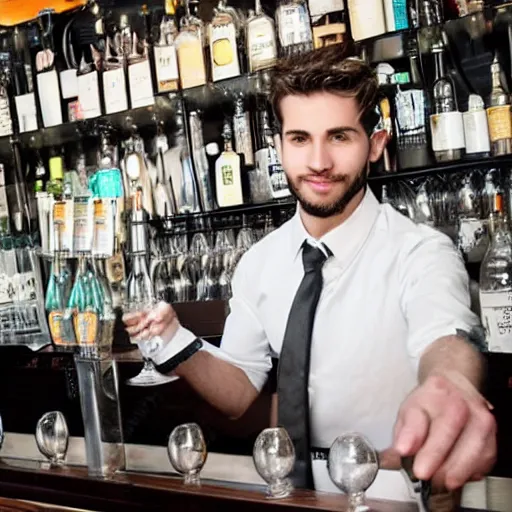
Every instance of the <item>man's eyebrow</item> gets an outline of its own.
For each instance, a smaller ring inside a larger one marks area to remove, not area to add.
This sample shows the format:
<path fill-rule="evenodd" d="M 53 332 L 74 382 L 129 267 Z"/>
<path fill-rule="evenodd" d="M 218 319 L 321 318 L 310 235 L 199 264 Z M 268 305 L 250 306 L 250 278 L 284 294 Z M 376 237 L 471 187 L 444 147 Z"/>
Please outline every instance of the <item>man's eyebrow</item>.
<path fill-rule="evenodd" d="M 351 132 L 357 133 L 359 131 L 355 127 L 347 126 L 341 126 L 335 127 L 327 130 L 327 135 L 333 135 L 342 133 Z M 302 136 L 306 137 L 311 134 L 305 130 L 294 129 L 292 130 L 287 130 L 284 134 L 288 136 L 293 135 L 297 136 Z"/>

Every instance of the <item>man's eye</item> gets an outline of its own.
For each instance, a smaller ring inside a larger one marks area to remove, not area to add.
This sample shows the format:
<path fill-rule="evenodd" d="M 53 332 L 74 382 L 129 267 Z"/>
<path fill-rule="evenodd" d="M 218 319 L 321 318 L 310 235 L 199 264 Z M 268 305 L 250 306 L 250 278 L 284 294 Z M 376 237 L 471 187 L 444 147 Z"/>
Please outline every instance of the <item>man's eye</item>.
<path fill-rule="evenodd" d="M 343 142 L 348 140 L 348 139 L 347 135 L 343 133 L 338 133 L 340 134 L 335 134 L 332 136 L 332 140 L 336 142 Z"/>
<path fill-rule="evenodd" d="M 302 136 L 294 136 L 291 141 L 297 144 L 303 144 L 306 140 L 306 138 Z"/>

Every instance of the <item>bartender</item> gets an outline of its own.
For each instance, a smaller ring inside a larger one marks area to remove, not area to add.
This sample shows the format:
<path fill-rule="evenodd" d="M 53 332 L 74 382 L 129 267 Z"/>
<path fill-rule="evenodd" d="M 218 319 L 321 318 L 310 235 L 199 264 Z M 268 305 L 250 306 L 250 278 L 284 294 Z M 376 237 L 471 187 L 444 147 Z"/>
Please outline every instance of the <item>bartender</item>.
<path fill-rule="evenodd" d="M 296 450 L 297 461 L 293 476 L 296 485 L 330 491 L 326 469 L 320 470 L 310 454 L 329 448 L 336 437 L 349 430 L 364 434 L 380 452 L 390 448 L 402 456 L 415 456 L 413 471 L 417 477 L 453 491 L 468 482 L 481 479 L 492 467 L 496 454 L 496 424 L 488 403 L 479 391 L 484 377 L 484 362 L 476 346 L 481 330 L 478 317 L 470 310 L 469 282 L 463 262 L 449 238 L 428 226 L 415 224 L 388 205 L 380 204 L 367 185 L 370 162 L 379 161 L 387 140 L 385 131 L 375 131 L 378 82 L 370 67 L 348 56 L 348 49 L 337 45 L 280 61 L 274 73 L 270 99 L 282 130 L 282 159 L 289 186 L 299 203 L 294 217 L 251 248 L 240 261 L 232 281 L 232 298 L 220 349 L 198 339 L 181 325 L 171 305 L 161 303 L 152 312 L 126 315 L 124 320 L 132 340 L 161 337 L 160 349 L 151 356 L 160 371 L 175 371 L 211 404 L 231 417 L 240 417 L 255 400 L 266 381 L 273 357 L 279 357 L 278 385 L 278 422 L 289 431 Z M 399 472 L 380 472 L 368 495 L 382 498 L 411 500 L 403 479 Z"/>

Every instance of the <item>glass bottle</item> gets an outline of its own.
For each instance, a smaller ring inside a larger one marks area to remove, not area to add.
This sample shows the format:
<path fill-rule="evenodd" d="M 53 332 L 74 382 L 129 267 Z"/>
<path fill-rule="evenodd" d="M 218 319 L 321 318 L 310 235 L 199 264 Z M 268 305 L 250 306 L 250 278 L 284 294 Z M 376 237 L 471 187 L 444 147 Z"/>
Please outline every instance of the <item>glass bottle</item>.
<path fill-rule="evenodd" d="M 216 181 L 217 203 L 219 207 L 228 207 L 243 204 L 243 198 L 241 178 L 241 167 L 240 156 L 232 150 L 232 132 L 230 124 L 227 119 L 224 124 L 223 134 L 224 142 L 224 150 L 216 161 L 215 169 Z"/>
<path fill-rule="evenodd" d="M 122 176 L 120 170 L 117 166 L 115 160 L 115 149 L 109 142 L 107 133 L 101 133 L 99 169 L 89 178 L 89 189 L 94 197 L 107 198 L 122 197 L 124 196 Z"/>
<path fill-rule="evenodd" d="M 175 19 L 175 10 L 174 3 L 170 1 L 165 1 L 165 13 L 159 26 L 160 36 L 158 41 L 154 46 L 155 67 L 157 82 L 157 93 L 178 91 L 179 86 L 179 73 L 175 42 L 178 32 Z"/>
<path fill-rule="evenodd" d="M 181 88 L 190 88 L 206 84 L 206 70 L 204 54 L 204 42 L 205 38 L 203 22 L 200 19 L 190 14 L 189 0 L 185 0 L 185 4 L 186 14 L 180 19 L 180 31 L 176 39 L 175 43 L 177 54 Z"/>
<path fill-rule="evenodd" d="M 274 66 L 277 58 L 277 47 L 274 20 L 264 13 L 261 6 L 261 0 L 256 0 L 255 11 L 251 12 L 246 27 L 247 55 L 248 55 L 249 71 L 254 72 L 260 70 L 269 68 Z"/>
<path fill-rule="evenodd" d="M 270 184 L 272 192 L 272 196 L 276 199 L 286 197 L 290 195 L 288 184 L 283 168 L 278 156 L 271 127 L 267 110 L 264 109 L 260 111 L 260 118 L 259 122 L 260 130 L 260 141 L 259 148 L 255 155 L 256 159 L 256 164 L 260 172 L 267 172 L 270 180 Z"/>
<path fill-rule="evenodd" d="M 233 120 L 233 124 L 235 143 L 235 152 L 244 156 L 245 164 L 247 166 L 254 166 L 254 154 L 252 141 L 250 117 L 249 112 L 244 109 L 244 98 L 242 94 L 235 100 L 235 110 Z"/>
<path fill-rule="evenodd" d="M 237 34 L 237 29 L 233 15 L 226 9 L 225 0 L 220 0 L 217 6 L 214 10 L 214 16 L 212 20 L 208 25 L 208 37 L 210 50 L 211 64 L 212 80 L 217 81 L 240 75 L 240 65 L 238 57 Z"/>
<path fill-rule="evenodd" d="M 281 49 L 283 56 L 308 52 L 313 49 L 313 39 L 308 8 L 304 0 L 281 0 L 276 11 L 276 18 L 278 26 L 278 36 Z"/>
<path fill-rule="evenodd" d="M 51 154 L 52 155 L 49 160 L 49 164 L 50 178 L 46 185 L 48 193 L 53 195 L 54 198 L 57 199 L 61 198 L 63 193 L 63 179 L 64 175 L 63 164 L 63 157 L 54 149 L 52 149 Z"/>
<path fill-rule="evenodd" d="M 491 151 L 494 156 L 503 155 L 512 153 L 512 125 L 511 108 L 509 98 L 501 84 L 501 68 L 496 54 L 491 66 L 492 84 L 492 88 L 487 111 L 487 115 L 491 145 Z"/>
<path fill-rule="evenodd" d="M 512 238 L 502 213 L 498 212 L 494 225 L 494 233 L 489 247 L 482 262 L 480 273 L 480 302 L 482 322 L 486 332 L 486 343 L 490 352 L 503 352 L 512 353 Z"/>
<path fill-rule="evenodd" d="M 458 109 L 455 88 L 451 79 L 446 73 L 444 61 L 444 47 L 436 48 L 434 55 L 436 67 L 436 79 L 433 85 L 433 113 L 430 117 L 430 123 L 432 135 L 432 147 L 435 157 L 438 162 L 448 161 L 460 159 L 464 155 L 465 147 L 463 120 L 462 114 Z"/>
<path fill-rule="evenodd" d="M 70 318 L 65 318 L 65 309 L 70 287 L 70 275 L 66 268 L 62 264 L 60 257 L 57 252 L 52 262 L 50 277 L 46 291 L 45 308 L 48 314 L 48 322 L 52 339 L 54 344 L 59 346 L 74 345 L 76 342 L 72 323 Z"/>

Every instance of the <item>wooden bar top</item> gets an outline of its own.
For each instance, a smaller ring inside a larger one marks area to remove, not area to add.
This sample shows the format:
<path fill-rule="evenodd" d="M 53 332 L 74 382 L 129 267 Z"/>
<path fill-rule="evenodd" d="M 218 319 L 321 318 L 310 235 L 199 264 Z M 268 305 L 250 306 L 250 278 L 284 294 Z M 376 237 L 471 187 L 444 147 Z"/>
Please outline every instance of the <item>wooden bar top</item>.
<path fill-rule="evenodd" d="M 304 512 L 309 511 L 342 512 L 347 510 L 346 496 L 302 490 L 295 490 L 292 496 L 286 499 L 274 500 L 266 498 L 263 487 L 233 483 L 204 481 L 199 487 L 183 485 L 181 478 L 148 474 L 120 472 L 110 479 L 95 479 L 88 476 L 86 468 L 65 466 L 61 468 L 50 469 L 43 467 L 40 462 L 12 459 L 2 459 L 0 463 L 0 496 L 96 511 L 167 511 L 206 512 L 211 511 L 234 512 L 260 512 L 265 509 L 277 512 Z M 416 505 L 388 501 L 368 500 L 369 509 L 375 512 L 412 512 L 417 510 Z"/>

